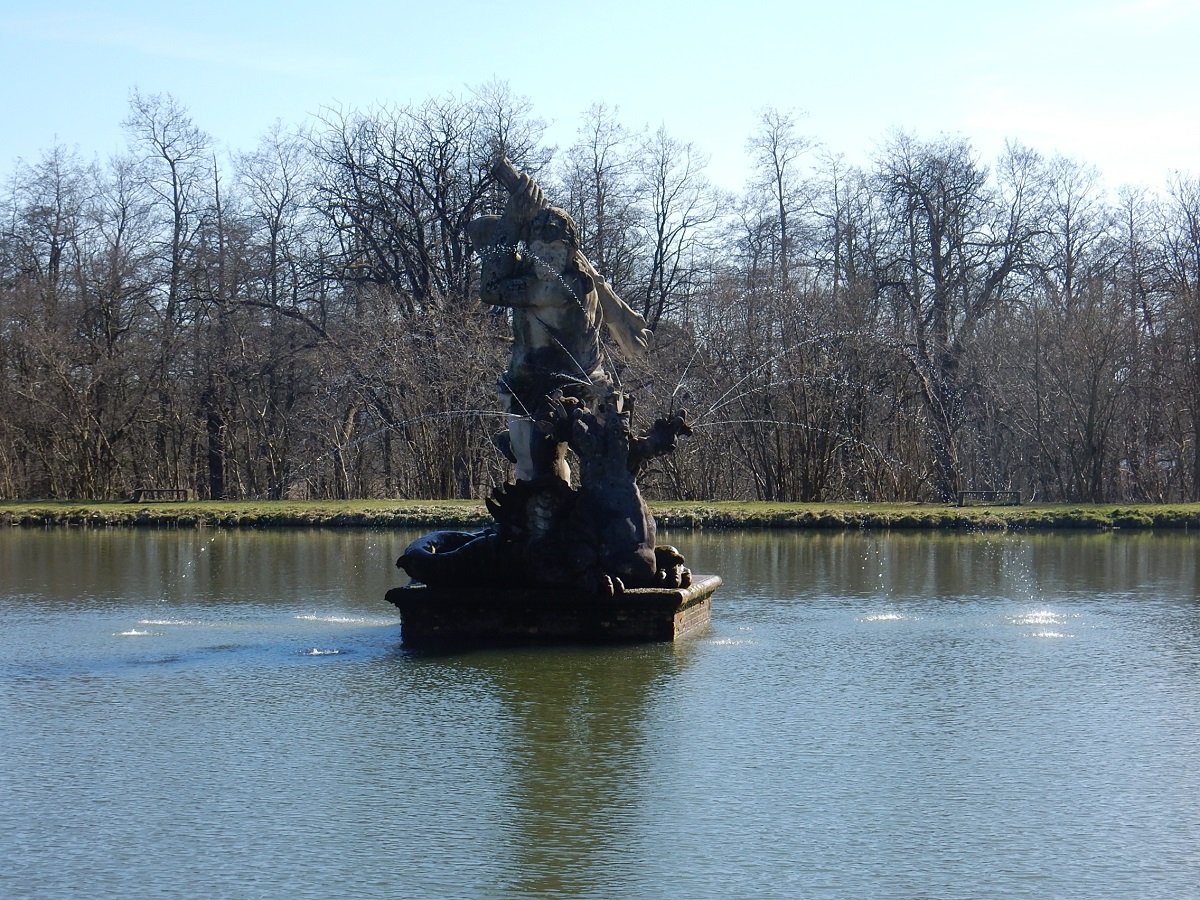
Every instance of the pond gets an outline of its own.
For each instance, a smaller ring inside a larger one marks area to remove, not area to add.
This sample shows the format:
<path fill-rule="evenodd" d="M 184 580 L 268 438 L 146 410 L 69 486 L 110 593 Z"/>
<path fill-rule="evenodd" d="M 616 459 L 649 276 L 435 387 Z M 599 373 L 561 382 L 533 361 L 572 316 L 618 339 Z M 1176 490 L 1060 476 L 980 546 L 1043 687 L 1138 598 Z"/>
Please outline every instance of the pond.
<path fill-rule="evenodd" d="M 944 535 L 917 533 L 686 533 L 669 535 L 699 571 L 722 574 L 710 630 L 674 645 L 534 648 L 415 654 L 400 647 L 400 622 L 382 595 L 404 580 L 393 561 L 414 533 L 374 531 L 7 530 L 0 534 L 0 896 L 36 898 L 91 896 L 332 897 L 1106 897 L 1193 895 L 1200 876 L 1200 540 L 1188 534 Z"/>

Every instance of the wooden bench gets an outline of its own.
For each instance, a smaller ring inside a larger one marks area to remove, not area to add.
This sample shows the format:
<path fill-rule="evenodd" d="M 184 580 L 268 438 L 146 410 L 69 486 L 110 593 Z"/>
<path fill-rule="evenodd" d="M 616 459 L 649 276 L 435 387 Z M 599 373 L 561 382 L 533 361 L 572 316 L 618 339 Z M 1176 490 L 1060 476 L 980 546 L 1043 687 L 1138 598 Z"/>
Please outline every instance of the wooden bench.
<path fill-rule="evenodd" d="M 971 503 L 977 503 L 999 505 L 1021 505 L 1021 496 L 1019 491 L 1011 490 L 976 490 L 974 491 L 960 491 L 957 495 L 957 505 L 961 507 Z"/>
<path fill-rule="evenodd" d="M 193 491 L 189 489 L 161 488 L 139 488 L 134 491 L 133 502 L 137 503 L 148 502 L 178 502 L 191 501 L 193 497 Z"/>

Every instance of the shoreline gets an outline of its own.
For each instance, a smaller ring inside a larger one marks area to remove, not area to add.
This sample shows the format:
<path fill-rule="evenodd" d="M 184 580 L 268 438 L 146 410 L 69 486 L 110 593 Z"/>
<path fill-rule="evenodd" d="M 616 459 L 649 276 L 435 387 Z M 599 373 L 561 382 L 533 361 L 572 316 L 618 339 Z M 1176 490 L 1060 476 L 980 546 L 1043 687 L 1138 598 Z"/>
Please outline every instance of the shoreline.
<path fill-rule="evenodd" d="M 649 504 L 659 526 L 668 529 L 755 529 L 778 530 L 889 529 L 954 531 L 975 530 L 1095 530 L 1200 529 L 1200 504 L 1026 504 L 1015 506 L 958 506 L 930 503 L 775 503 L 752 501 L 675 502 L 663 501 Z M 0 501 L 0 526 L 35 527 L 285 528 L 290 527 L 354 528 L 480 528 L 492 522 L 482 501 L 427 501 L 363 500 L 357 501 L 203 501 L 140 503 L 113 501 Z"/>

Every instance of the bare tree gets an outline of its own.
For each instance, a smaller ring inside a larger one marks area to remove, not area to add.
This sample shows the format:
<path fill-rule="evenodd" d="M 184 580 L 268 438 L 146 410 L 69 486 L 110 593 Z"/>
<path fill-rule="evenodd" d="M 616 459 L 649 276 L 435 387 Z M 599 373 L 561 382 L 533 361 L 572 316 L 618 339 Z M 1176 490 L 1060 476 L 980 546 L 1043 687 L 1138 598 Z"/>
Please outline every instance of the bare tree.
<path fill-rule="evenodd" d="M 413 315 L 448 302 L 461 303 L 472 294 L 473 263 L 466 225 L 495 200 L 490 164 L 495 148 L 506 147 L 519 155 L 513 160 L 519 164 L 539 126 L 522 120 L 525 107 L 494 88 L 469 101 L 450 96 L 428 100 L 421 106 L 377 109 L 363 113 L 329 110 L 312 146 L 317 163 L 317 203 L 340 239 L 340 275 L 347 284 L 386 286 L 403 299 L 406 312 Z"/>
<path fill-rule="evenodd" d="M 798 160 L 814 146 L 811 139 L 797 132 L 795 113 L 768 108 L 760 112 L 758 131 L 747 141 L 756 175 L 753 185 L 768 199 L 776 242 L 775 260 L 777 264 L 778 289 L 787 290 L 791 285 L 791 268 L 795 250 L 798 209 L 805 204 Z"/>
<path fill-rule="evenodd" d="M 639 165 L 650 208 L 651 222 L 647 237 L 650 255 L 641 312 L 653 330 L 664 315 L 694 289 L 690 278 L 698 268 L 702 230 L 717 219 L 719 198 L 702 174 L 707 162 L 692 145 L 671 138 L 662 126 L 646 141 L 639 158 Z"/>
<path fill-rule="evenodd" d="M 1044 230 L 1040 236 L 1039 255 L 1043 261 L 1039 268 L 1044 280 L 1048 297 L 1067 309 L 1072 306 L 1077 295 L 1084 289 L 1087 280 L 1104 261 L 1100 255 L 1106 235 L 1106 206 L 1099 172 L 1093 167 L 1059 156 L 1051 160 L 1044 173 L 1045 187 Z"/>
<path fill-rule="evenodd" d="M 193 298 L 185 295 L 187 268 L 203 218 L 211 206 L 205 193 L 209 185 L 211 138 L 195 126 L 187 110 L 170 95 L 157 94 L 145 95 L 134 89 L 130 98 L 130 114 L 123 124 L 129 134 L 147 184 L 156 199 L 155 206 L 163 220 L 160 261 L 165 270 L 160 310 L 161 329 L 156 366 L 150 375 L 156 387 L 158 402 L 154 440 L 155 462 L 148 476 L 178 486 L 187 481 L 182 458 L 189 442 L 191 416 L 184 413 L 187 404 L 178 402 L 177 387 L 185 381 L 179 368 L 186 358 L 180 338 L 185 318 L 195 313 Z"/>
<path fill-rule="evenodd" d="M 1186 416 L 1188 445 L 1185 452 L 1190 454 L 1190 483 L 1185 490 L 1192 501 L 1200 500 L 1200 179 L 1176 175 L 1170 184 L 1163 217 L 1163 272 L 1169 303 L 1168 309 L 1170 342 L 1174 359 L 1172 382 L 1181 412 Z M 1183 452 L 1174 458 L 1159 458 L 1158 463 L 1186 465 L 1189 461 Z"/>
<path fill-rule="evenodd" d="M 1002 300 L 1012 274 L 1025 263 L 1039 226 L 1030 196 L 1037 161 L 1030 153 L 1011 147 L 1002 164 L 1004 187 L 999 194 L 989 189 L 986 173 L 965 141 L 922 142 L 907 134 L 896 134 L 877 165 L 877 177 L 889 213 L 894 242 L 879 281 L 881 288 L 895 292 L 901 329 L 896 335 L 919 382 L 928 422 L 934 469 L 934 487 L 939 497 L 949 499 L 961 487 L 957 442 L 964 417 L 963 358 L 976 327 Z"/>
<path fill-rule="evenodd" d="M 617 109 L 596 102 L 585 112 L 578 130 L 578 140 L 567 150 L 560 169 L 561 203 L 579 227 L 583 252 L 622 297 L 635 297 L 644 292 L 639 289 L 643 268 L 642 226 L 644 222 L 642 204 L 642 187 L 638 165 L 639 137 L 619 122 Z"/>

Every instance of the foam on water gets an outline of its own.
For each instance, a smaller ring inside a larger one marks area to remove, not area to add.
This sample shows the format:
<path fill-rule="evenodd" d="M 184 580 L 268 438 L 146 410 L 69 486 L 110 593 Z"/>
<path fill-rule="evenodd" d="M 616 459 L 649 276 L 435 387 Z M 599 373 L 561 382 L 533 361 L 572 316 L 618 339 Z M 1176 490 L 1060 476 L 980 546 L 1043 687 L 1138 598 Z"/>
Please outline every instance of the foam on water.
<path fill-rule="evenodd" d="M 1069 617 L 1065 614 L 1057 613 L 1050 610 L 1039 610 L 1031 612 L 1007 617 L 1007 621 L 1011 624 L 1019 626 L 1062 625 L 1066 623 Z"/>
<path fill-rule="evenodd" d="M 164 619 L 143 619 L 138 621 L 137 625 L 156 626 L 198 626 L 202 624 L 201 622 L 190 620 Z"/>
<path fill-rule="evenodd" d="M 1038 630 L 1022 632 L 1022 637 L 1056 639 L 1071 638 L 1075 635 L 1059 629 L 1067 624 L 1070 619 L 1079 618 L 1077 614 L 1066 614 L 1047 609 L 1039 609 L 1019 614 L 1006 616 L 1004 621 L 1009 625 L 1026 628 L 1032 627 Z"/>
<path fill-rule="evenodd" d="M 388 626 L 401 624 L 399 617 L 355 617 L 327 615 L 304 614 L 295 616 L 296 621 L 320 622 L 334 624 L 350 624 L 374 626 Z"/>

